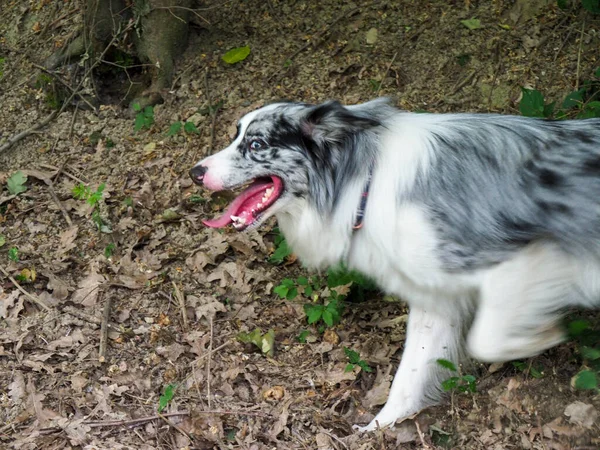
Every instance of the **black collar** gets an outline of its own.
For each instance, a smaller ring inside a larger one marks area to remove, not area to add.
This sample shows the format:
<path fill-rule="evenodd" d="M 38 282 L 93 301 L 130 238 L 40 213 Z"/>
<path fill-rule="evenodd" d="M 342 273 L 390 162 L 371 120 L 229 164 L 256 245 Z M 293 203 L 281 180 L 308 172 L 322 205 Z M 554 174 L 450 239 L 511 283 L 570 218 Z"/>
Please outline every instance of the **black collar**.
<path fill-rule="evenodd" d="M 371 165 L 368 173 L 368 177 L 362 192 L 360 201 L 359 206 L 356 213 L 353 228 L 353 230 L 358 230 L 362 228 L 363 224 L 364 217 L 366 209 L 367 201 L 373 173 L 373 165 Z"/>

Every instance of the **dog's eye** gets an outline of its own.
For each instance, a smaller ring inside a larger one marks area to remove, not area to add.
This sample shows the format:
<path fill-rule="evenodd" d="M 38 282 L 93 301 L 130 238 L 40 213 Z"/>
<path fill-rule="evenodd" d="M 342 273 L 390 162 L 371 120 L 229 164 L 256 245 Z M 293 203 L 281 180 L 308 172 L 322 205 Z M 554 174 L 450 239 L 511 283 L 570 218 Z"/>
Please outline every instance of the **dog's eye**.
<path fill-rule="evenodd" d="M 255 151 L 259 150 L 263 148 L 264 144 L 262 141 L 258 140 L 252 140 L 249 144 L 249 149 L 253 151 Z"/>

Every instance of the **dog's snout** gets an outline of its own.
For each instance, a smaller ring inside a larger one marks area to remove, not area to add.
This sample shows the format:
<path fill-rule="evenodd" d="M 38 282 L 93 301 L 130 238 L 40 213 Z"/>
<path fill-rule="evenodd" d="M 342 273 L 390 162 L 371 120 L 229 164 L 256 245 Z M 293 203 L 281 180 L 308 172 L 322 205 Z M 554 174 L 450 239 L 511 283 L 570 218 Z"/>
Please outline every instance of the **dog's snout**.
<path fill-rule="evenodd" d="M 194 183 L 198 184 L 202 184 L 203 180 L 205 174 L 208 169 L 207 167 L 200 165 L 196 166 L 194 166 L 190 171 L 189 173 Z"/>

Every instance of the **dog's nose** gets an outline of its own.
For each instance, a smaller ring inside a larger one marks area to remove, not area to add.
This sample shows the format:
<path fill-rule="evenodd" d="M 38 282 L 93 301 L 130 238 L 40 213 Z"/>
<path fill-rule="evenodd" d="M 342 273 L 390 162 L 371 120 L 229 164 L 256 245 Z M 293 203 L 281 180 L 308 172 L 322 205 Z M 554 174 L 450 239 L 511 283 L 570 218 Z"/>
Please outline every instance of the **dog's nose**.
<path fill-rule="evenodd" d="M 207 167 L 199 165 L 198 166 L 194 166 L 190 171 L 189 173 L 194 183 L 201 185 L 203 181 L 203 178 L 207 170 Z"/>

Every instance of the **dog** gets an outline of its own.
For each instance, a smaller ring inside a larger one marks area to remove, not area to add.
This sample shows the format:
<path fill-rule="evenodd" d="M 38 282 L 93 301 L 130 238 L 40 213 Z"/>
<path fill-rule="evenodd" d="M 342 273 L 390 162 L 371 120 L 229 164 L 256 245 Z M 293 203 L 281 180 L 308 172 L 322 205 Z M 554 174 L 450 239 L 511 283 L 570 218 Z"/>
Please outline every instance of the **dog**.
<path fill-rule="evenodd" d="M 227 148 L 198 162 L 189 172 L 194 182 L 216 192 L 248 185 L 219 218 L 203 221 L 208 227 L 232 226 L 239 230 L 255 228 L 274 214 L 290 246 L 304 264 L 317 270 L 341 263 L 372 278 L 382 290 L 408 302 L 409 314 L 404 351 L 385 406 L 361 432 L 388 426 L 442 400 L 441 382 L 453 375 L 436 361 L 441 358 L 459 364 L 471 357 L 488 363 L 531 357 L 565 340 L 559 320 L 569 307 L 600 307 L 600 119 L 558 121 L 493 114 L 445 114 L 413 113 L 397 110 L 386 98 L 348 107 L 332 100 L 318 106 L 304 103 L 274 103 L 249 113 L 239 121 L 235 138 Z"/>

